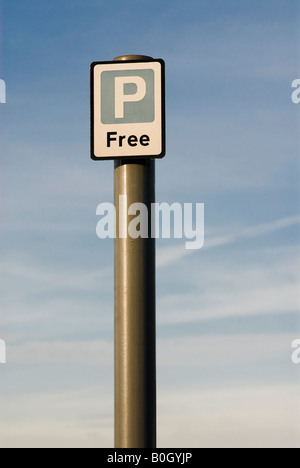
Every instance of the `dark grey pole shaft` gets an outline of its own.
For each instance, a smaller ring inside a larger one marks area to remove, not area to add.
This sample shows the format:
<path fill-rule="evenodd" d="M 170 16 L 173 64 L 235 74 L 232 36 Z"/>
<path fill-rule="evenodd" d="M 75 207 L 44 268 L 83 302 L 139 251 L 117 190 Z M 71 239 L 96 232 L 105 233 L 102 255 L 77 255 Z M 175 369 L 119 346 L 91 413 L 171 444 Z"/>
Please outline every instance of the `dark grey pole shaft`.
<path fill-rule="evenodd" d="M 155 239 L 151 239 L 151 204 L 155 202 L 155 160 L 120 160 L 115 163 L 114 178 L 114 193 L 117 218 L 115 249 L 115 400 L 115 448 L 156 448 L 156 316 L 155 255 Z M 121 227 L 119 222 L 119 195 L 127 195 L 126 213 L 131 203 L 142 203 L 147 206 L 149 215 L 148 221 L 149 227 L 149 235 L 147 239 L 141 238 L 134 239 L 128 236 L 128 226 L 133 216 L 124 216 Z M 144 60 L 144 56 L 125 56 L 115 60 Z M 120 226 L 123 232 L 127 232 L 127 238 L 119 238 Z"/>

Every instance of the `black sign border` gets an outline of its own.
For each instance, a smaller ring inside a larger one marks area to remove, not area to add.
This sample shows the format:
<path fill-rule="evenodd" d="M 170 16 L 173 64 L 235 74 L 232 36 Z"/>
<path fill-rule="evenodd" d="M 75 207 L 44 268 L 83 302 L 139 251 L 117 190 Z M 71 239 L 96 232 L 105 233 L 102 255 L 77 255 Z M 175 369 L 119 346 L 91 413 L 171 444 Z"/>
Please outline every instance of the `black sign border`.
<path fill-rule="evenodd" d="M 151 59 L 147 60 L 137 60 L 119 61 L 100 61 L 92 63 L 90 69 L 90 137 L 91 159 L 95 161 L 112 160 L 124 160 L 151 159 L 162 159 L 166 154 L 166 121 L 165 88 L 165 63 L 163 59 Z M 158 155 L 148 155 L 120 156 L 100 157 L 95 155 L 94 146 L 94 68 L 98 65 L 104 65 L 109 64 L 115 66 L 119 64 L 125 65 L 132 63 L 150 63 L 152 62 L 159 62 L 161 65 L 161 76 L 162 84 L 161 82 L 162 102 L 162 119 L 161 117 L 162 127 L 161 129 L 162 133 L 162 152 Z"/>

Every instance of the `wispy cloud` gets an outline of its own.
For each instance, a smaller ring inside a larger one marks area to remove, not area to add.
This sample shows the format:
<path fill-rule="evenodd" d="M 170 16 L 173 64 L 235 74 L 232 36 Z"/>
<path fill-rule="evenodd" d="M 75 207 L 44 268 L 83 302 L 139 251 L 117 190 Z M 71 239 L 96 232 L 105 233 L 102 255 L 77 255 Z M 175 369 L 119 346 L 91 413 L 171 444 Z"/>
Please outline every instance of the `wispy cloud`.
<path fill-rule="evenodd" d="M 158 366 L 180 366 L 189 363 L 189 365 L 209 367 L 215 365 L 220 362 L 220 348 L 222 352 L 222 365 L 229 364 L 239 365 L 243 363 L 260 363 L 271 360 L 276 361 L 285 359 L 290 364 L 291 344 L 295 338 L 295 334 L 266 334 L 220 335 L 214 335 L 198 337 L 181 337 L 162 339 L 158 339 Z M 54 363 L 58 364 L 99 365 L 113 367 L 113 342 L 106 340 L 86 341 L 58 342 L 60 341 L 31 342 L 8 347 L 9 363 L 29 365 L 34 364 L 47 364 Z"/>
<path fill-rule="evenodd" d="M 226 236 L 213 238 L 208 240 L 205 246 L 207 249 L 211 248 L 230 244 L 236 241 L 244 239 L 248 239 L 263 236 L 284 229 L 300 224 L 300 216 L 293 216 L 284 218 L 271 222 L 243 228 L 239 232 Z"/>
<path fill-rule="evenodd" d="M 113 343 L 105 340 L 98 341 L 58 342 L 33 342 L 10 347 L 9 352 L 9 356 L 10 364 L 20 363 L 29 365 L 33 363 L 38 364 L 61 363 L 70 364 L 103 365 L 112 366 L 113 362 Z"/>
<path fill-rule="evenodd" d="M 82 265 L 75 268 L 67 268 L 41 265 L 39 264 L 32 264 L 27 257 L 27 263 L 24 259 L 19 262 L 15 260 L 11 261 L 7 260 L 2 262 L 0 272 L 4 281 L 11 279 L 15 281 L 26 282 L 33 287 L 39 286 L 39 291 L 57 291 L 62 290 L 66 293 L 69 291 L 87 291 L 105 289 L 109 280 L 113 275 L 113 270 L 112 266 L 102 267 L 96 270 L 91 268 L 90 270 L 82 268 Z"/>
<path fill-rule="evenodd" d="M 271 319 L 272 314 L 297 313 L 300 309 L 299 276 L 299 263 L 294 247 L 263 246 L 254 248 L 225 251 L 222 256 L 217 253 L 208 255 L 189 255 L 185 262 L 181 262 L 181 268 L 170 271 L 166 269 L 158 272 L 159 280 L 163 281 L 158 299 L 158 311 L 164 311 L 159 314 L 159 323 L 183 323 L 232 317 L 258 316 L 269 314 Z"/>
<path fill-rule="evenodd" d="M 206 250 L 232 244 L 241 240 L 254 238 L 264 236 L 280 230 L 289 228 L 294 226 L 300 224 L 300 216 L 295 216 L 278 219 L 272 222 L 260 224 L 253 226 L 241 228 L 236 228 L 234 233 L 214 237 L 206 239 L 203 250 Z M 157 260 L 157 266 L 160 268 L 166 267 L 180 260 L 186 256 L 195 254 L 200 252 L 195 250 L 185 250 L 184 244 L 181 245 L 173 246 L 169 248 L 162 248 L 158 251 Z"/>

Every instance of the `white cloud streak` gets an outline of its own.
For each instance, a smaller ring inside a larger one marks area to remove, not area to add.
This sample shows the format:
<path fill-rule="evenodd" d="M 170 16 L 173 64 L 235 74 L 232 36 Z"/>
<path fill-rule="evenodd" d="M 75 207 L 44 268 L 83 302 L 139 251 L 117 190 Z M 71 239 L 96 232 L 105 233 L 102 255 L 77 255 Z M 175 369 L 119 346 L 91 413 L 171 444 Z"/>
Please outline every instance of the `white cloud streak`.
<path fill-rule="evenodd" d="M 261 363 L 265 361 L 281 361 L 285 359 L 287 364 L 291 364 L 292 342 L 296 338 L 295 334 L 290 334 L 259 335 L 254 334 L 234 335 L 215 335 L 195 337 L 182 337 L 163 339 L 158 339 L 158 366 L 174 366 L 187 365 L 199 367 L 223 366 L 231 364 L 251 363 Z M 12 346 L 8 346 L 8 362 L 12 364 L 48 364 L 52 363 L 61 364 L 94 365 L 113 366 L 113 343 L 105 340 L 96 341 L 60 342 L 33 342 Z"/>
<path fill-rule="evenodd" d="M 234 232 L 228 235 L 218 236 L 212 238 L 206 239 L 203 249 L 205 250 L 219 247 L 232 244 L 241 240 L 254 238 L 264 236 L 283 229 L 287 229 L 296 225 L 300 224 L 300 216 L 295 216 L 293 217 L 287 217 L 274 221 L 244 228 L 240 228 L 238 232 Z M 184 244 L 166 248 L 162 248 L 158 251 L 157 258 L 157 266 L 161 268 L 169 266 L 185 257 L 185 256 L 195 254 L 199 252 L 191 250 L 189 251 L 184 249 Z"/>

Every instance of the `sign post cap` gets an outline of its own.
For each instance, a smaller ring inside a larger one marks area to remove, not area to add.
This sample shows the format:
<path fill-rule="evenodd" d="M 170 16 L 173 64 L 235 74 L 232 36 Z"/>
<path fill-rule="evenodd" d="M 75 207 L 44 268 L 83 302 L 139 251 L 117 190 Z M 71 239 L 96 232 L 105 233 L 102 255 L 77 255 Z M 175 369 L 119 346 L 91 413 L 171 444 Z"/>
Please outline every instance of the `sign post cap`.
<path fill-rule="evenodd" d="M 142 55 L 124 55 L 122 56 L 121 56 L 114 58 L 114 61 L 130 61 L 135 60 L 142 61 L 153 60 L 153 58 L 148 56 Z"/>

